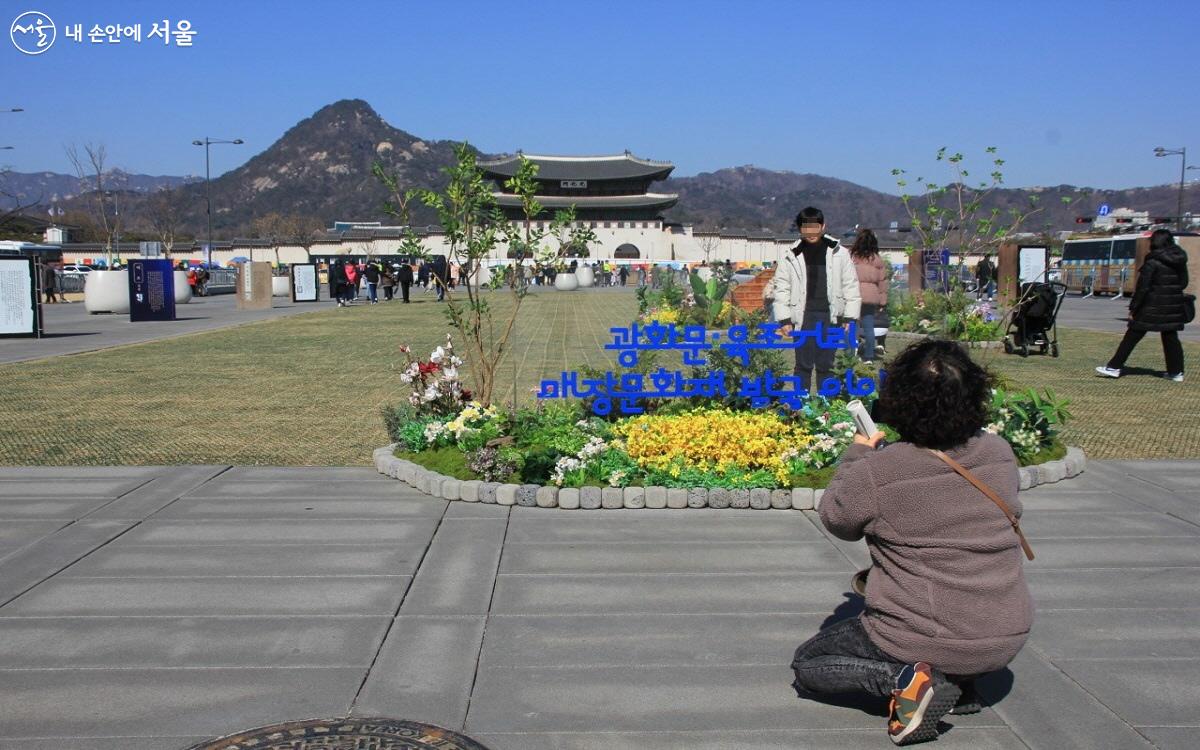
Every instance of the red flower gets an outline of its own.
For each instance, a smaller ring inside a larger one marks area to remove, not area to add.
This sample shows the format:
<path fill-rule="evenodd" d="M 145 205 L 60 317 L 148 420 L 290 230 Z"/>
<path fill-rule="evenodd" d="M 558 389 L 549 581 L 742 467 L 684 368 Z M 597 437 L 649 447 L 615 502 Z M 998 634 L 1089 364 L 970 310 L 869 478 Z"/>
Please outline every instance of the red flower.
<path fill-rule="evenodd" d="M 429 363 L 418 363 L 419 372 L 424 375 L 436 374 L 440 369 L 439 365 L 431 362 Z"/>

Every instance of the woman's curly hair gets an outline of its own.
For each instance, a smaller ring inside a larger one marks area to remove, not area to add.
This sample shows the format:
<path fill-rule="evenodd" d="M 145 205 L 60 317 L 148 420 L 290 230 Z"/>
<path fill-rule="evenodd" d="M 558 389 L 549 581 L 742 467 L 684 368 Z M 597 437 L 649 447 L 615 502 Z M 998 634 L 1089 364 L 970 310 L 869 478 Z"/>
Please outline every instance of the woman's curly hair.
<path fill-rule="evenodd" d="M 988 372 L 973 361 L 962 346 L 950 341 L 931 339 L 909 346 L 887 366 L 880 393 L 879 412 L 884 421 L 898 432 L 903 440 L 922 447 L 944 450 L 963 445 L 987 424 L 990 393 L 994 380 Z"/>

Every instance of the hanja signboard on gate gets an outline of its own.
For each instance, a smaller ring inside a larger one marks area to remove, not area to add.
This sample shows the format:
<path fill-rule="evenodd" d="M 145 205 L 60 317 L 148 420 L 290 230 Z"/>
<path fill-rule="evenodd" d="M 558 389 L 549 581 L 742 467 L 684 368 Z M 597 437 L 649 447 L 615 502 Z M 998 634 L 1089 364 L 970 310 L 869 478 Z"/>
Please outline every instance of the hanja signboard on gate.
<path fill-rule="evenodd" d="M 591 410 L 602 417 L 614 409 L 623 414 L 642 413 L 638 400 L 648 398 L 708 398 L 736 396 L 748 399 L 753 409 L 782 404 L 797 410 L 813 395 L 800 377 L 768 371 L 758 378 L 742 377 L 738 382 L 724 370 L 711 370 L 699 377 L 690 377 L 681 371 L 661 367 L 651 373 L 607 373 L 595 378 L 581 377 L 578 372 L 562 372 L 559 378 L 541 381 L 537 399 L 574 398 L 593 399 Z M 799 348 L 811 339 L 819 348 L 856 350 L 857 346 L 857 323 L 851 322 L 846 328 L 818 323 L 814 329 L 794 330 L 787 336 L 779 333 L 779 323 L 761 323 L 753 327 L 741 325 L 732 326 L 726 331 L 709 331 L 702 325 L 679 326 L 655 322 L 645 325 L 635 323 L 628 327 L 612 327 L 613 341 L 603 348 L 618 351 L 618 363 L 625 367 L 636 366 L 640 351 L 681 351 L 684 365 L 700 367 L 707 364 L 706 353 L 716 349 L 748 366 L 751 352 L 755 350 L 790 350 Z M 827 378 L 820 384 L 816 395 L 827 398 L 842 396 L 861 398 L 876 391 L 876 381 L 869 377 L 857 377 L 851 369 L 842 375 Z"/>

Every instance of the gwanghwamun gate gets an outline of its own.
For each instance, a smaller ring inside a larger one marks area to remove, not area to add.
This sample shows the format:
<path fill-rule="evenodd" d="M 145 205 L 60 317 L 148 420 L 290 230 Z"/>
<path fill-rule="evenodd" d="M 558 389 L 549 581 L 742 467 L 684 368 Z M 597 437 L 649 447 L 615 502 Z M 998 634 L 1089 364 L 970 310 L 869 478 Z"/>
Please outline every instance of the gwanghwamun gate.
<path fill-rule="evenodd" d="M 798 234 L 722 230 L 694 231 L 691 225 L 667 222 L 661 214 L 678 202 L 679 195 L 653 191 L 653 184 L 667 178 L 675 167 L 672 163 L 638 158 L 627 151 L 617 156 L 555 156 L 519 154 L 478 162 L 480 168 L 495 185 L 494 197 L 510 222 L 523 221 L 520 197 L 503 191 L 504 182 L 515 174 L 522 155 L 539 166 L 537 199 L 545 213 L 533 222 L 536 229 L 547 229 L 555 210 L 575 206 L 577 222 L 589 226 L 598 239 L 589 246 L 590 259 L 628 264 L 691 264 L 729 261 L 739 266 L 773 262 L 782 248 L 798 241 Z M 298 245 L 269 246 L 265 241 L 251 239 L 213 242 L 211 260 L 223 265 L 238 257 L 284 264 L 326 260 L 338 256 L 364 257 L 395 256 L 404 228 L 376 223 L 338 222 L 306 250 Z M 96 243 L 63 243 L 64 262 L 92 262 L 104 256 L 104 246 Z M 438 226 L 414 228 L 428 253 L 450 255 L 446 238 Z M 197 243 L 182 247 L 177 244 L 169 257 L 179 260 L 204 260 L 204 245 Z M 488 260 L 488 266 L 509 263 L 508 248 L 500 244 Z M 123 243 L 118 250 L 122 260 L 141 257 L 137 243 Z M 904 262 L 902 251 L 894 260 Z"/>

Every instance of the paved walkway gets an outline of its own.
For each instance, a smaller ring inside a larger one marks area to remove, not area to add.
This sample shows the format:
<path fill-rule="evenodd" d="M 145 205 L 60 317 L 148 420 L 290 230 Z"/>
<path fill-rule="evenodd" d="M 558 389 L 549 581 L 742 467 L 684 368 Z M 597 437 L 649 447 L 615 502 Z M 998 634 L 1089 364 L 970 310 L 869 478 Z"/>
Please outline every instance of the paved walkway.
<path fill-rule="evenodd" d="M 1122 333 L 1126 330 L 1129 298 L 1098 297 L 1082 298 L 1073 294 L 1064 299 L 1057 322 L 1060 327 L 1073 328 L 1116 333 Z M 1200 342 L 1200 326 L 1188 325 L 1180 334 L 1180 338 L 1185 341 Z M 1157 335 L 1152 337 L 1157 340 Z"/>
<path fill-rule="evenodd" d="M 237 310 L 235 294 L 197 298 L 176 308 L 177 320 L 169 322 L 145 322 L 131 323 L 128 314 L 87 314 L 82 301 L 65 304 L 43 304 L 46 336 L 40 339 L 0 339 L 0 363 L 38 359 L 151 341 L 228 327 L 332 307 L 335 303 L 324 299 L 315 303 L 293 303 L 287 298 L 275 298 L 271 310 Z"/>
<path fill-rule="evenodd" d="M 293 719 L 355 715 L 416 719 L 464 731 L 496 750 L 889 748 L 880 715 L 854 707 L 798 700 L 789 686 L 791 651 L 835 612 L 851 612 L 848 576 L 867 561 L 864 545 L 831 541 L 810 514 L 786 511 L 565 511 L 450 503 L 430 498 L 365 469 L 184 467 L 36 468 L 0 468 L 0 750 L 172 750 L 232 731 Z M 1094 462 L 1074 481 L 1024 493 L 1027 529 L 1039 558 L 1026 569 L 1040 609 L 1031 642 L 1010 668 L 982 687 L 993 707 L 976 716 L 954 717 L 938 748 L 1194 748 L 1200 739 L 1200 462 Z"/>

